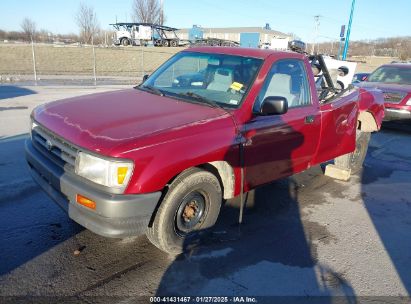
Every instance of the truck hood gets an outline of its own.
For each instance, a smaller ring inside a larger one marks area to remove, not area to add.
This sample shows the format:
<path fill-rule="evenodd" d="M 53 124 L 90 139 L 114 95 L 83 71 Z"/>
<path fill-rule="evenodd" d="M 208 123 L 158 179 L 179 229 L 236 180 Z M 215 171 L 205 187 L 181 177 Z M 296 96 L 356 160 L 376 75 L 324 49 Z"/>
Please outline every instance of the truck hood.
<path fill-rule="evenodd" d="M 105 155 L 110 155 L 110 151 L 121 144 L 154 134 L 173 130 L 195 123 L 205 123 L 227 113 L 223 110 L 205 105 L 196 104 L 156 95 L 136 89 L 125 90 L 88 95 L 63 100 L 50 103 L 37 107 L 33 113 L 34 120 L 57 135 L 78 146 Z"/>

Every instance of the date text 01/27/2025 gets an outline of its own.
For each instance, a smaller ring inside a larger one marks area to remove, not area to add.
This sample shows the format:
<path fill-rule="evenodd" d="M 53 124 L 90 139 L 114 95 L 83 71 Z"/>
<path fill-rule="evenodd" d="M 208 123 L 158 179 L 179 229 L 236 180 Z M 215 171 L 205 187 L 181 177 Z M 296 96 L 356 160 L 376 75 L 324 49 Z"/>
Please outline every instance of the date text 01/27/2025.
<path fill-rule="evenodd" d="M 257 303 L 257 299 L 255 297 L 241 296 L 226 297 L 222 297 L 214 296 L 216 297 L 209 296 L 185 297 L 177 296 L 179 297 L 168 296 L 166 297 L 150 297 L 150 302 L 153 303 Z"/>

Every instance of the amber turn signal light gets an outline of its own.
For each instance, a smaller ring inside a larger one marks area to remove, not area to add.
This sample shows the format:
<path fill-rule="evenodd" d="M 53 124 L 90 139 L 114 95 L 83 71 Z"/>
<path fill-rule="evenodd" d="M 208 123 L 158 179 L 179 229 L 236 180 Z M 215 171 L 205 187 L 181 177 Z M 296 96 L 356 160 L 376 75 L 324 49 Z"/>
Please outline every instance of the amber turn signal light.
<path fill-rule="evenodd" d="M 78 203 L 88 208 L 95 210 L 96 208 L 96 203 L 93 201 L 77 193 L 76 198 L 77 203 Z"/>
<path fill-rule="evenodd" d="M 128 167 L 118 167 L 117 172 L 117 177 L 118 181 L 117 181 L 119 185 L 122 185 L 123 184 L 128 171 Z"/>

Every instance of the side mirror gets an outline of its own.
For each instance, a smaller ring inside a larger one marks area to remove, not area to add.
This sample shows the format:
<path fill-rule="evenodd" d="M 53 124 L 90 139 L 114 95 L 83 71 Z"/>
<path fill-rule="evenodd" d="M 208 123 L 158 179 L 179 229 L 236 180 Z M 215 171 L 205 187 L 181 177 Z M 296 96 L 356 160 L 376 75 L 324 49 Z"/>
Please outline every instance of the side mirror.
<path fill-rule="evenodd" d="M 149 75 L 147 74 L 146 73 L 143 77 L 142 83 L 143 83 L 148 79 Z"/>
<path fill-rule="evenodd" d="M 259 114 L 264 116 L 269 115 L 278 115 L 285 114 L 288 110 L 288 102 L 286 98 L 281 96 L 269 96 L 264 99 L 260 109 Z"/>

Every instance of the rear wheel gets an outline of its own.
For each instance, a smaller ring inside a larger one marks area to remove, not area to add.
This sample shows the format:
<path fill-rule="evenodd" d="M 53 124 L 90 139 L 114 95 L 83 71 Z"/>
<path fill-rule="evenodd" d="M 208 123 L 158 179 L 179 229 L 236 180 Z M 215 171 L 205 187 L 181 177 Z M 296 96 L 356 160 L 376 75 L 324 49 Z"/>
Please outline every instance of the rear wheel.
<path fill-rule="evenodd" d="M 168 40 L 164 40 L 162 43 L 163 46 L 165 47 L 169 47 L 170 46 L 170 42 Z"/>
<path fill-rule="evenodd" d="M 350 169 L 352 174 L 356 174 L 361 170 L 367 153 L 369 140 L 370 140 L 370 134 L 372 133 L 367 132 L 363 132 L 357 129 L 356 142 L 356 147 L 355 151 L 339 157 L 335 158 L 335 165 L 342 169 Z"/>
<path fill-rule="evenodd" d="M 221 186 L 216 176 L 209 172 L 201 170 L 197 168 L 193 168 L 184 172 L 173 181 L 156 214 L 152 226 L 147 229 L 147 236 L 154 245 L 165 252 L 175 254 L 181 253 L 188 244 L 193 241 L 200 231 L 212 227 L 215 223 L 219 214 L 222 201 L 222 191 Z"/>
<path fill-rule="evenodd" d="M 176 40 L 172 40 L 171 43 L 172 48 L 173 47 L 177 47 L 178 45 L 178 41 Z"/>

